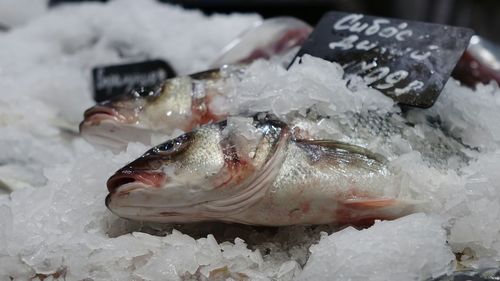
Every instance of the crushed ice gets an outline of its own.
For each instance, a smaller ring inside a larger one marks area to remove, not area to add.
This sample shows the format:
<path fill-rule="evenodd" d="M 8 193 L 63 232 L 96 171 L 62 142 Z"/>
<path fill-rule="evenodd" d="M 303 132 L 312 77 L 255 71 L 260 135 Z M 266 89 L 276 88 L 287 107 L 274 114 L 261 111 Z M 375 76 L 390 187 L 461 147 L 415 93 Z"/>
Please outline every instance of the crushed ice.
<path fill-rule="evenodd" d="M 401 197 L 423 202 L 422 210 L 432 215 L 417 214 L 389 222 L 380 222 L 365 230 L 345 229 L 335 234 L 333 226 L 297 226 L 275 229 L 235 225 L 212 224 L 165 226 L 143 224 L 119 219 L 104 207 L 105 181 L 115 170 L 147 150 L 144 145 L 132 143 L 125 152 L 115 155 L 108 151 L 97 149 L 72 135 L 84 109 L 92 104 L 88 81 L 90 68 L 96 65 L 158 57 L 168 60 L 179 74 L 204 70 L 224 45 L 260 17 L 243 15 L 205 17 L 199 12 L 153 2 L 115 1 L 108 4 L 97 3 L 62 6 L 50 12 L 37 12 L 34 18 L 18 20 L 24 24 L 0 36 L 0 87 L 3 92 L 0 96 L 0 178 L 7 184 L 21 188 L 0 198 L 0 279 L 28 279 L 157 280 L 243 279 L 260 280 L 329 280 L 333 277 L 353 280 L 422 279 L 447 273 L 454 269 L 455 261 L 451 251 L 461 254 L 462 265 L 496 265 L 500 259 L 500 178 L 497 171 L 500 166 L 500 128 L 497 121 L 500 110 L 500 94 L 496 84 L 482 85 L 472 91 L 450 80 L 436 105 L 428 111 L 411 111 L 407 117 L 422 122 L 409 130 L 413 135 L 423 135 L 432 129 L 423 119 L 437 118 L 447 134 L 469 145 L 468 161 L 463 167 L 450 160 L 445 163 L 450 169 L 438 169 L 427 164 L 422 154 L 403 139 L 391 138 L 393 144 L 390 165 L 399 172 L 402 184 Z M 282 117 L 293 111 L 305 117 L 308 108 L 314 107 L 317 114 L 345 116 L 353 112 L 401 113 L 389 98 L 360 84 L 346 85 L 340 66 L 306 56 L 300 64 L 294 65 L 288 73 L 280 65 L 260 61 L 252 64 L 241 81 L 234 80 L 227 100 L 219 101 L 218 107 L 231 112 L 271 111 Z M 325 121 L 315 134 L 342 138 L 340 124 Z M 244 137 L 251 139 L 249 120 L 233 119 L 229 127 L 242 130 Z M 387 147 L 378 140 L 362 143 L 370 149 L 380 148 L 382 154 Z"/>

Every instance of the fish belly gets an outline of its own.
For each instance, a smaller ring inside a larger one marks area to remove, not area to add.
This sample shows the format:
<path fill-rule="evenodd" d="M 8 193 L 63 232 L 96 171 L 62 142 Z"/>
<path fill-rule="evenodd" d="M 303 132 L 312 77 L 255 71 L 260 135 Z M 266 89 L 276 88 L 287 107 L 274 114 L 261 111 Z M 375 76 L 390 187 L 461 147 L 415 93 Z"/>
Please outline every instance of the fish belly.
<path fill-rule="evenodd" d="M 354 163 L 342 163 L 341 159 L 335 159 L 328 152 L 311 155 L 307 149 L 292 142 L 286 150 L 287 155 L 278 175 L 261 200 L 250 208 L 247 209 L 234 216 L 237 221 L 249 224 L 277 226 L 299 224 L 327 224 L 331 223 L 348 224 L 364 224 L 377 219 L 393 219 L 413 212 L 413 207 L 396 199 L 397 187 L 393 176 L 384 168 L 380 170 L 369 170 Z"/>

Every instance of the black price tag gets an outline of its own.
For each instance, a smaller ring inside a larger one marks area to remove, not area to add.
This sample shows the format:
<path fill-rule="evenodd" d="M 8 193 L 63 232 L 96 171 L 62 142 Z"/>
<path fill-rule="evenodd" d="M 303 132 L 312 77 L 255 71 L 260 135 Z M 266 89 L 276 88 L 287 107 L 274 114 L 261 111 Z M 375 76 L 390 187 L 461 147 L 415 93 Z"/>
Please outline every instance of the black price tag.
<path fill-rule="evenodd" d="M 6 32 L 10 29 L 6 26 L 8 25 L 5 25 L 0 22 L 0 32 Z"/>
<path fill-rule="evenodd" d="M 147 89 L 155 87 L 166 79 L 175 76 L 175 73 L 169 64 L 161 60 L 152 60 L 143 62 L 97 67 L 92 70 L 94 94 L 94 100 L 97 102 L 108 100 L 115 96 L 127 93 L 136 88 L 143 87 Z"/>
<path fill-rule="evenodd" d="M 444 25 L 377 17 L 339 12 L 328 12 L 322 18 L 302 47 L 296 57 L 308 54 L 339 63 L 344 69 L 347 77 L 351 75 L 357 75 L 363 78 L 367 84 L 402 104 L 426 108 L 432 106 L 440 93 L 456 64 L 465 50 L 473 33 L 471 29 Z"/>

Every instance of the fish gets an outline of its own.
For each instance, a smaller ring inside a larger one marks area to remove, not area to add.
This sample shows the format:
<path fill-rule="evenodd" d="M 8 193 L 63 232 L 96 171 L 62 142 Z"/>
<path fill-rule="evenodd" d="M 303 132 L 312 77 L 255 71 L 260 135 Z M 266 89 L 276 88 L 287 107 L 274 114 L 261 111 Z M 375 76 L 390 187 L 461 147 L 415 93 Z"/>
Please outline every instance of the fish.
<path fill-rule="evenodd" d="M 309 36 L 313 29 L 310 25 L 296 18 L 283 16 L 279 17 L 270 18 L 258 23 L 230 42 L 227 46 L 223 48 L 220 55 L 211 65 L 211 67 L 217 67 L 228 64 L 248 64 L 258 59 L 274 60 L 281 63 L 285 68 L 290 64 L 301 46 Z"/>
<path fill-rule="evenodd" d="M 252 225 L 277 226 L 304 224 L 365 224 L 377 219 L 394 219 L 415 211 L 414 205 L 408 201 L 398 199 L 398 179 L 388 166 L 385 158 L 362 147 L 333 140 L 301 138 L 289 125 L 270 114 L 259 114 L 252 117 L 230 117 L 223 121 L 202 126 L 150 149 L 145 154 L 123 167 L 107 180 L 108 193 L 105 202 L 110 211 L 123 218 L 134 220 L 164 223 L 187 223 L 207 221 L 217 221 Z"/>
<path fill-rule="evenodd" d="M 226 113 L 216 113 L 212 105 L 212 101 L 225 92 L 218 88 L 225 79 L 239 75 L 243 67 L 235 66 L 223 66 L 223 67 L 186 76 L 175 77 L 166 80 L 160 85 L 151 90 L 139 89 L 118 96 L 112 99 L 98 103 L 84 112 L 84 119 L 79 126 L 80 135 L 84 137 L 87 141 L 101 147 L 107 147 L 117 151 L 124 150 L 129 142 L 140 142 L 146 144 L 151 144 L 152 135 L 158 134 L 165 136 L 174 134 L 179 130 L 184 132 L 189 131 L 200 125 L 220 121 L 226 117 Z"/>
<path fill-rule="evenodd" d="M 152 138 L 155 134 L 160 134 L 160 138 L 190 131 L 199 126 L 224 120 L 230 113 L 219 109 L 216 102 L 227 98 L 225 94 L 227 80 L 232 77 L 241 78 L 245 70 L 245 66 L 226 66 L 222 68 L 167 80 L 157 90 L 143 94 L 136 91 L 96 105 L 85 112 L 85 118 L 80 125 L 80 133 L 88 141 L 98 146 L 106 147 L 118 152 L 124 150 L 130 142 L 140 142 L 147 145 L 153 145 Z M 418 150 L 430 165 L 440 168 L 447 168 L 450 159 L 458 159 L 459 166 L 463 166 L 471 159 L 463 152 L 471 150 L 439 124 L 439 116 L 428 116 L 417 109 L 406 109 L 400 112 L 382 114 L 376 111 L 356 112 L 347 112 L 337 115 L 325 116 L 317 115 L 318 109 L 313 107 L 307 110 L 306 117 L 292 112 L 285 117 L 287 123 L 294 124 L 307 123 L 317 127 L 323 127 L 329 122 L 337 132 L 326 134 L 326 138 L 334 135 L 346 142 L 365 147 L 374 139 L 381 139 L 387 147 L 394 146 L 390 142 L 393 137 L 398 136 L 405 140 L 414 150 Z M 238 112 L 239 115 L 252 115 L 256 112 Z M 421 120 L 430 117 L 437 120 Z M 392 147 L 393 152 L 401 149 Z"/>
<path fill-rule="evenodd" d="M 471 39 L 468 47 L 460 59 L 453 71 L 452 76 L 463 84 L 475 89 L 476 84 L 481 83 L 487 84 L 493 81 L 500 83 L 500 46 L 491 41 L 475 34 Z"/>
<path fill-rule="evenodd" d="M 475 268 L 466 269 L 461 271 L 456 271 L 451 274 L 442 276 L 432 279 L 432 281 L 489 281 L 500 280 L 500 268 L 490 267 L 492 268 L 483 268 L 479 269 Z"/>
<path fill-rule="evenodd" d="M 305 124 L 309 127 L 326 128 L 327 134 L 314 133 L 313 137 L 321 136 L 326 137 L 335 136 L 336 139 L 363 147 L 370 147 L 377 143 L 377 149 L 383 150 L 386 157 L 394 158 L 410 151 L 417 151 L 428 166 L 442 170 L 453 169 L 458 170 L 468 164 L 474 157 L 474 152 L 478 149 L 466 145 L 456 135 L 443 125 L 439 117 L 429 114 L 423 110 L 412 108 L 404 108 L 400 111 L 383 113 L 370 110 L 363 112 L 347 112 L 340 116 L 315 116 L 315 112 L 305 118 L 295 118 L 291 123 Z M 305 125 L 298 125 L 299 129 Z"/>

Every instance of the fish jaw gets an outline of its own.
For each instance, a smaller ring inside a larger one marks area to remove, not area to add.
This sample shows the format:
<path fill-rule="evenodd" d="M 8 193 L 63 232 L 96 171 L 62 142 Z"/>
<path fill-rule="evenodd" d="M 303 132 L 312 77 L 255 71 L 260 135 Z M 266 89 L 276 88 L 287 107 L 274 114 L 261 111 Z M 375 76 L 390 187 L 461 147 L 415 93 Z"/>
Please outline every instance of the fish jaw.
<path fill-rule="evenodd" d="M 79 126 L 80 135 L 89 142 L 99 147 L 107 148 L 117 152 L 125 149 L 130 141 L 137 141 L 146 144 L 150 144 L 151 140 L 152 132 L 143 126 L 137 121 L 140 113 L 140 107 L 136 107 L 135 102 L 119 101 L 114 102 L 110 101 L 106 101 L 90 108 L 84 112 L 84 119 Z"/>
<path fill-rule="evenodd" d="M 107 185 L 109 193 L 105 201 L 107 207 L 115 214 L 121 217 L 133 220 L 168 223 L 191 222 L 197 222 L 209 219 L 193 202 L 189 206 L 185 204 L 177 205 L 173 204 L 165 206 L 164 202 L 172 202 L 173 195 L 171 191 L 167 197 L 163 191 L 166 180 L 165 174 L 160 172 L 136 171 L 126 170 L 122 169 L 116 173 L 108 180 Z"/>
<path fill-rule="evenodd" d="M 161 192 L 161 188 L 153 187 L 148 184 L 136 182 L 132 182 L 120 186 L 119 188 L 113 190 L 106 198 L 106 206 L 115 214 L 120 217 L 133 220 L 163 223 L 187 223 L 207 221 L 215 221 L 240 222 L 234 218 L 238 210 L 228 211 L 211 210 L 198 202 L 203 197 L 194 195 L 190 202 L 183 200 L 178 200 L 184 202 L 181 204 L 165 204 L 165 202 L 173 202 L 172 197 L 175 197 L 171 190 L 167 196 Z"/>
<path fill-rule="evenodd" d="M 106 118 L 101 120 L 100 120 L 98 125 L 84 121 L 80 125 L 80 133 L 84 139 L 98 147 L 107 148 L 115 152 L 122 151 L 126 149 L 130 141 L 136 141 L 150 146 L 153 133 L 151 130 L 137 126 L 125 124 L 112 118 Z"/>
<path fill-rule="evenodd" d="M 190 208 L 183 211 L 178 207 L 166 207 L 160 202 L 164 199 L 161 192 L 157 192 L 158 187 L 153 187 L 149 184 L 135 181 L 121 185 L 117 188 L 110 188 L 111 192 L 106 198 L 105 202 L 107 207 L 115 214 L 120 217 L 133 220 L 168 223 L 191 222 L 203 221 L 203 216 L 194 212 L 196 208 Z M 141 201 L 141 206 L 136 203 Z M 192 214 L 188 215 L 190 211 Z"/>

